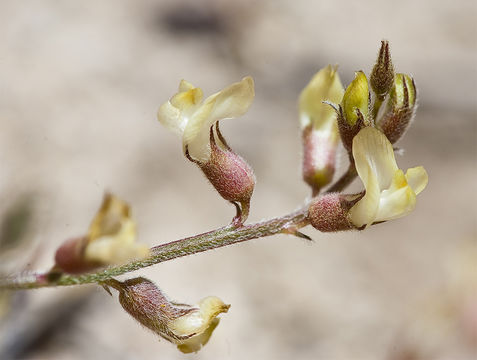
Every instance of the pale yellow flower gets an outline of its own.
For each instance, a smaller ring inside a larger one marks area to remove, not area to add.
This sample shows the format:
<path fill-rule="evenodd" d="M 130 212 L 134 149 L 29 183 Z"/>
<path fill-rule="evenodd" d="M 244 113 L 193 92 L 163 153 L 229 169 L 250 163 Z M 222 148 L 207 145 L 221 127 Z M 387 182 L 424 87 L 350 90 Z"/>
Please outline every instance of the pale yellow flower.
<path fill-rule="evenodd" d="M 150 253 L 147 245 L 136 243 L 136 223 L 131 217 L 129 205 L 120 199 L 110 194 L 106 194 L 100 209 L 91 223 L 87 237 L 88 241 L 84 251 L 84 257 L 86 261 L 104 265 L 121 264 L 131 260 L 145 257 Z"/>
<path fill-rule="evenodd" d="M 428 176 L 424 168 L 420 166 L 408 169 L 405 175 L 397 166 L 392 145 L 383 133 L 372 127 L 365 127 L 357 134 L 353 140 L 352 152 L 358 174 L 366 190 L 364 197 L 357 202 L 350 210 L 349 217 L 352 223 L 357 227 L 368 226 L 373 223 L 395 219 L 407 215 L 415 208 L 417 195 L 427 186 Z"/>
<path fill-rule="evenodd" d="M 197 309 L 170 322 L 169 325 L 169 330 L 173 332 L 178 338 L 183 338 L 192 334 L 196 334 L 184 340 L 171 340 L 178 344 L 178 349 L 184 353 L 197 352 L 201 347 L 207 343 L 213 331 L 220 321 L 217 317 L 220 313 L 226 313 L 231 306 L 224 303 L 219 297 L 211 296 L 203 299 L 196 305 L 191 307 Z"/>
<path fill-rule="evenodd" d="M 220 120 L 228 118 L 234 118 L 242 115 L 249 109 L 254 97 L 254 83 L 252 78 L 248 76 L 220 91 L 210 96 L 202 102 L 203 94 L 201 89 L 184 80 L 182 80 L 179 86 L 179 92 L 172 97 L 169 101 L 160 106 L 157 116 L 159 121 L 170 130 L 178 135 L 182 136 L 184 152 L 187 149 L 191 158 L 202 163 L 209 161 L 211 152 L 209 140 L 211 126 Z M 222 144 L 220 140 L 217 144 Z"/>

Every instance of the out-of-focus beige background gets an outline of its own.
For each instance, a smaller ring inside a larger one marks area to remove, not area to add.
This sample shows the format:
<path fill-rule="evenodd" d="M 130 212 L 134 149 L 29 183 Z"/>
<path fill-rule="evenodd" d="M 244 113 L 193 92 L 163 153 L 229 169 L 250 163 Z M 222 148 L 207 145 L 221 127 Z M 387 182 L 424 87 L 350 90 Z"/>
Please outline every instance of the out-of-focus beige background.
<path fill-rule="evenodd" d="M 180 140 L 160 126 L 155 117 L 157 107 L 174 93 L 182 77 L 212 93 L 248 74 L 256 81 L 256 99 L 245 117 L 221 123 L 229 143 L 253 165 L 258 181 L 253 199 L 250 221 L 276 216 L 297 208 L 310 193 L 300 177 L 300 142 L 296 103 L 298 94 L 316 70 L 330 63 L 339 63 L 342 80 L 347 85 L 356 69 L 370 72 L 382 38 L 390 40 L 396 70 L 414 75 L 419 89 L 419 109 L 416 121 L 400 145 L 407 151 L 397 161 L 403 169 L 423 164 L 431 177 L 427 189 L 420 195 L 413 215 L 357 233 L 321 234 L 311 228 L 303 230 L 315 240 L 311 244 L 293 237 L 275 236 L 162 264 L 134 273 L 151 278 L 173 298 L 190 303 L 208 295 L 217 295 L 233 305 L 208 343 L 197 355 L 182 355 L 175 347 L 142 328 L 120 308 L 115 297 L 94 286 L 37 290 L 13 294 L 0 322 L 0 359 L 249 359 L 470 359 L 477 349 L 476 239 L 477 4 L 471 0 L 443 1 L 283 1 L 220 0 L 50 1 L 23 2 L 3 0 L 0 5 L 0 215 L 4 228 L 10 218 L 24 220 L 19 255 L 3 235 L 0 265 L 7 272 L 49 268 L 55 248 L 66 238 L 84 234 L 107 189 L 132 203 L 142 242 L 154 245 L 222 226 L 230 220 L 235 210 L 218 196 L 196 168 L 182 156 Z"/>

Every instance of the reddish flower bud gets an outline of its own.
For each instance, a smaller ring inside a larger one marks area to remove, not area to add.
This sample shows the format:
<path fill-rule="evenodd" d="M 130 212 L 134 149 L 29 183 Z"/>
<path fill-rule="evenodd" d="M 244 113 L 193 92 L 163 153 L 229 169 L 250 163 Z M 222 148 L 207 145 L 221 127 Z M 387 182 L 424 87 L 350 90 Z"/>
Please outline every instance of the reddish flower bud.
<path fill-rule="evenodd" d="M 199 165 L 202 170 L 210 182 L 224 199 L 233 202 L 248 203 L 252 195 L 256 180 L 252 169 L 244 159 L 229 149 L 222 149 L 217 146 L 215 142 L 211 142 L 211 157 L 208 162 Z"/>
<path fill-rule="evenodd" d="M 314 199 L 309 208 L 308 212 L 308 216 L 313 227 L 322 232 L 334 232 L 355 229 L 357 229 L 351 222 L 348 217 L 348 213 L 351 208 L 361 196 L 348 196 L 337 193 L 329 193 Z"/>
<path fill-rule="evenodd" d="M 65 272 L 74 274 L 86 272 L 95 268 L 97 264 L 86 261 L 84 257 L 84 252 L 88 242 L 88 237 L 78 237 L 76 238 L 68 239 L 58 248 L 55 254 L 55 261 L 56 267 L 60 269 Z"/>

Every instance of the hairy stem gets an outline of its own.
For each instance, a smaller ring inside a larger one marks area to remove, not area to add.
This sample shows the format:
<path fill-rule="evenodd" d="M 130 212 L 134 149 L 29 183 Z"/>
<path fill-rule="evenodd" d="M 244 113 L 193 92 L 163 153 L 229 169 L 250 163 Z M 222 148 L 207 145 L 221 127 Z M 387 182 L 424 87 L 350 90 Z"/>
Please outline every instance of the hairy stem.
<path fill-rule="evenodd" d="M 308 238 L 297 230 L 308 225 L 309 221 L 307 217 L 308 203 L 298 210 L 289 214 L 269 220 L 247 225 L 238 225 L 234 222 L 227 226 L 201 234 L 159 245 L 151 248 L 151 255 L 144 259 L 117 266 L 112 266 L 95 272 L 76 275 L 52 272 L 38 273 L 27 273 L 17 274 L 4 278 L 0 278 L 0 290 L 34 289 L 44 287 L 64 286 L 94 283 L 102 283 L 113 277 L 173 259 L 254 239 L 266 237 L 281 233 L 290 234 L 304 238 Z M 358 176 L 353 162 L 346 171 L 325 193 L 342 191 Z"/>
<path fill-rule="evenodd" d="M 300 209 L 288 215 L 253 224 L 237 227 L 232 224 L 212 231 L 175 241 L 156 246 L 151 249 L 151 255 L 145 259 L 103 269 L 97 272 L 77 275 L 46 273 L 34 273 L 17 275 L 0 280 L 0 290 L 11 289 L 31 289 L 43 287 L 76 285 L 92 283 L 102 283 L 113 277 L 166 261 L 193 254 L 253 239 L 265 237 L 281 233 L 286 233 L 289 228 L 297 229 L 308 225 L 307 212 L 309 206 L 305 205 Z"/>

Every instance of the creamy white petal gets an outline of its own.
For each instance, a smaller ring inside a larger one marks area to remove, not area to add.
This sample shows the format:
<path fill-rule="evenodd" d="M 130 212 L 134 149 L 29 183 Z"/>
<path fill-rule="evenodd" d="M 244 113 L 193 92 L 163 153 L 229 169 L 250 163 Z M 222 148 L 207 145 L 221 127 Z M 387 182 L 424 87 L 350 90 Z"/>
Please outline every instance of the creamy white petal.
<path fill-rule="evenodd" d="M 415 194 L 409 186 L 405 187 L 393 192 L 388 191 L 384 191 L 381 196 L 380 201 L 379 210 L 374 221 L 375 222 L 391 220 L 399 218 L 407 215 L 414 210 L 416 202 L 416 198 Z"/>
<path fill-rule="evenodd" d="M 372 168 L 368 167 L 366 171 L 362 168 L 360 176 L 366 189 L 366 192 L 363 198 L 356 203 L 349 211 L 349 220 L 357 227 L 361 227 L 364 225 L 369 225 L 373 223 L 379 210 L 380 198 L 381 193 L 378 180 Z"/>
<path fill-rule="evenodd" d="M 424 190 L 424 189 L 427 185 L 428 181 L 428 175 L 426 171 L 422 166 L 417 166 L 419 167 L 409 168 L 407 171 L 405 176 L 410 187 L 412 188 L 416 195 L 417 195 Z"/>
<path fill-rule="evenodd" d="M 219 92 L 207 98 L 204 103 L 193 115 L 189 121 L 185 129 L 183 139 L 183 144 L 188 146 L 189 154 L 195 159 L 201 161 L 207 161 L 210 155 L 210 151 L 209 136 L 210 128 L 216 121 L 228 118 L 234 118 L 242 115 L 249 109 L 254 97 L 254 85 L 252 77 L 245 77 L 242 81 L 233 84 Z"/>
<path fill-rule="evenodd" d="M 101 263 L 105 265 L 122 264 L 134 259 L 138 259 L 146 257 L 149 253 L 149 250 L 147 246 L 143 244 L 132 242 L 119 241 L 115 236 L 106 236 L 95 240 L 95 241 L 88 244 L 85 250 L 85 257 L 88 261 Z"/>
<path fill-rule="evenodd" d="M 170 103 L 181 111 L 181 116 L 185 117 L 189 117 L 200 107 L 203 96 L 202 89 L 198 88 L 193 88 L 189 90 L 184 92 L 180 92 L 176 94 L 170 99 Z"/>
<path fill-rule="evenodd" d="M 183 79 L 180 81 L 179 88 L 179 92 L 185 92 L 193 89 L 196 88 L 194 85 L 187 81 Z"/>
<path fill-rule="evenodd" d="M 194 114 L 188 123 L 184 131 L 183 138 L 183 148 L 188 147 L 189 155 L 194 159 L 203 162 L 207 161 L 210 155 L 210 128 L 217 120 L 211 116 L 214 105 L 214 103 L 210 101 L 206 101 Z"/>
<path fill-rule="evenodd" d="M 178 344 L 178 348 L 181 352 L 186 353 L 196 352 L 207 343 L 213 331 L 219 323 L 217 316 L 221 313 L 227 312 L 231 305 L 224 304 L 219 297 L 211 296 L 201 300 L 198 304 L 193 306 L 195 310 L 183 316 L 179 317 L 168 323 L 168 327 L 176 336 L 180 337 L 194 335 L 186 340 L 171 340 Z"/>
<path fill-rule="evenodd" d="M 210 324 L 213 319 L 223 312 L 227 312 L 230 306 L 223 303 L 223 301 L 219 298 L 212 295 L 201 300 L 198 304 L 193 306 L 197 310 L 176 319 L 168 325 L 175 335 L 180 336 L 203 333 Z"/>
<path fill-rule="evenodd" d="M 210 338 L 214 330 L 218 325 L 221 319 L 217 318 L 214 318 L 211 322 L 208 328 L 203 332 L 190 338 L 183 341 L 177 347 L 181 352 L 186 353 L 190 353 L 199 351 L 202 347 L 206 345 Z"/>
<path fill-rule="evenodd" d="M 363 179 L 366 175 L 370 167 L 375 174 L 378 180 L 380 189 L 385 189 L 389 187 L 395 172 L 398 168 L 396 162 L 392 145 L 383 133 L 372 127 L 365 127 L 353 138 L 353 156 L 358 174 L 366 188 L 366 183 Z"/>
<path fill-rule="evenodd" d="M 169 130 L 178 135 L 182 136 L 185 126 L 187 123 L 187 118 L 181 117 L 181 111 L 175 107 L 168 101 L 160 106 L 157 115 L 159 122 Z"/>
<path fill-rule="evenodd" d="M 328 66 L 318 71 L 303 90 L 300 95 L 299 102 L 300 123 L 302 128 L 306 128 L 311 122 L 316 130 L 324 126 L 328 127 L 327 123 L 332 122 L 337 128 L 336 117 L 336 113 L 329 105 L 321 103 L 324 101 L 329 101 L 336 104 L 340 103 L 344 94 L 344 90 L 335 66 L 328 65 Z"/>
<path fill-rule="evenodd" d="M 415 207 L 416 201 L 416 195 L 412 189 L 407 183 L 406 179 L 402 170 L 397 170 L 394 176 L 390 188 L 382 191 L 380 198 L 379 210 L 374 222 L 390 220 L 402 217 L 412 212 Z"/>

